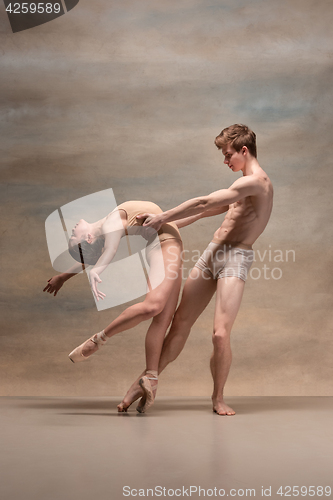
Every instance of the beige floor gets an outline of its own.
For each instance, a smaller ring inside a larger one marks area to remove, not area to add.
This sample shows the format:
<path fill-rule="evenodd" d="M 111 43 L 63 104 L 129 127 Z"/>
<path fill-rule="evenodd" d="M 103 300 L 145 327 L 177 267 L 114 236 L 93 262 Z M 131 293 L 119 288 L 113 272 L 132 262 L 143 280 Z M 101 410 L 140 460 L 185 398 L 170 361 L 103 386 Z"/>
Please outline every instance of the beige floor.
<path fill-rule="evenodd" d="M 155 497 L 168 498 L 173 494 L 182 498 L 203 498 L 205 493 L 213 498 L 221 498 L 224 488 L 226 496 L 237 498 L 250 496 L 249 489 L 255 489 L 256 497 L 262 498 L 262 488 L 272 487 L 271 498 L 281 499 L 286 497 L 277 494 L 277 488 L 291 486 L 329 486 L 333 489 L 333 467 L 332 422 L 333 398 L 321 397 L 238 397 L 227 400 L 237 411 L 236 417 L 219 417 L 211 412 L 209 399 L 193 398 L 184 400 L 164 399 L 158 401 L 147 415 L 139 415 L 133 410 L 127 414 L 117 414 L 114 409 L 117 400 L 104 399 L 38 398 L 0 398 L 1 463 L 0 498 L 4 500 L 115 500 L 126 498 L 124 486 L 137 490 L 137 497 L 153 496 L 146 488 L 162 487 L 166 490 L 154 490 Z M 299 498 L 319 498 L 308 493 Z M 200 497 L 194 488 L 202 488 Z"/>

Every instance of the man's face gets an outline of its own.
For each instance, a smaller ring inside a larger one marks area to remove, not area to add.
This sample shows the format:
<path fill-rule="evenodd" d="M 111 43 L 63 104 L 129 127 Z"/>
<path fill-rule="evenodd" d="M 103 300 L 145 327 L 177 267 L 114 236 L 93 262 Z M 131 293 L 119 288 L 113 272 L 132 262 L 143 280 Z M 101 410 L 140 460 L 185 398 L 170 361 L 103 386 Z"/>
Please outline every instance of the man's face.
<path fill-rule="evenodd" d="M 245 165 L 245 159 L 244 146 L 238 153 L 231 145 L 227 145 L 222 147 L 222 153 L 225 157 L 224 162 L 232 171 L 237 172 L 243 169 Z"/>

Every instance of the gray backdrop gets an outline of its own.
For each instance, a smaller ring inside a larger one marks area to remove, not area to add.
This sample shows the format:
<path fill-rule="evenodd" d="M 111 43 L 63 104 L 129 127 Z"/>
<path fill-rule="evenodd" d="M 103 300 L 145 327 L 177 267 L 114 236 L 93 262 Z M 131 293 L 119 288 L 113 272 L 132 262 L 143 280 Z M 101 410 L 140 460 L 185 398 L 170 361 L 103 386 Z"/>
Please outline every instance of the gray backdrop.
<path fill-rule="evenodd" d="M 1 237 L 1 395 L 104 396 L 121 395 L 144 366 L 144 336 L 149 322 L 113 338 L 105 349 L 88 362 L 73 366 L 66 356 L 75 346 L 104 327 L 127 306 L 97 312 L 85 275 L 70 280 L 55 298 L 41 291 L 53 273 L 46 245 L 44 223 L 49 214 L 66 203 L 99 190 L 112 188 L 118 203 L 133 199 L 152 200 L 166 210 L 189 198 L 229 186 L 239 174 L 229 172 L 212 140 L 225 127 L 236 122 L 248 124 L 257 134 L 259 161 L 270 177 L 275 189 L 275 202 L 271 222 L 255 246 L 257 258 L 232 335 L 233 363 L 225 394 L 230 395 L 332 395 L 332 195 L 332 36 L 333 8 L 332 1 L 292 0 L 181 0 L 112 0 L 81 1 L 72 11 L 54 21 L 13 35 L 2 2 L 0 46 L 1 62 Z M 208 395 L 211 390 L 209 362 L 214 300 L 195 325 L 182 356 L 163 373 L 159 395 Z M 186 250 L 203 251 L 223 216 L 203 220 L 181 230 Z M 186 262 L 185 276 L 192 265 Z"/>

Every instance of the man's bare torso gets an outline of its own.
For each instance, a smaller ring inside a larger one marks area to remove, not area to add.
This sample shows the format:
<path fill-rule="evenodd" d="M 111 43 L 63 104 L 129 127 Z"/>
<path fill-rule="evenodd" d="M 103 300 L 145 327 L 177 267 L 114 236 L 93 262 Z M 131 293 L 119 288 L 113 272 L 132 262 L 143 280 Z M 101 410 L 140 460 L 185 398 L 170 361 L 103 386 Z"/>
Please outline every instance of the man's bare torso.
<path fill-rule="evenodd" d="M 272 210 L 273 194 L 273 188 L 270 180 L 264 171 L 260 168 L 259 172 L 253 174 L 260 187 L 258 195 L 247 197 L 230 205 L 223 222 L 219 229 L 215 232 L 213 241 L 217 243 L 224 244 L 230 243 L 250 248 L 259 236 L 264 230 L 268 222 Z"/>

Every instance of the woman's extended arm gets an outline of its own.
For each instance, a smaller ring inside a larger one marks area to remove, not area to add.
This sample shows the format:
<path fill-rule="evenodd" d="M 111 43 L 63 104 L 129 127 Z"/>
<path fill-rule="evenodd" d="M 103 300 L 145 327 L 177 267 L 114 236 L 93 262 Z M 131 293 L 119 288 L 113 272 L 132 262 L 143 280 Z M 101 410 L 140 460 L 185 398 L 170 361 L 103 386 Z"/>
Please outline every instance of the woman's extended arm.
<path fill-rule="evenodd" d="M 125 234 L 126 219 L 125 212 L 121 211 L 117 211 L 111 214 L 103 225 L 103 231 L 105 238 L 104 250 L 101 256 L 89 273 L 90 282 L 92 289 L 97 301 L 104 298 L 105 294 L 97 289 L 97 284 L 102 282 L 100 275 L 108 266 L 114 257 L 117 251 L 121 237 Z M 125 218 L 124 219 L 122 214 L 120 217 L 119 213 L 124 214 Z"/>
<path fill-rule="evenodd" d="M 86 267 L 80 263 L 75 264 L 69 269 L 65 272 L 60 274 L 53 277 L 48 280 L 48 284 L 46 286 L 43 290 L 43 292 L 47 292 L 51 294 L 54 293 L 54 296 L 56 296 L 58 292 L 65 282 L 82 271 Z"/>

